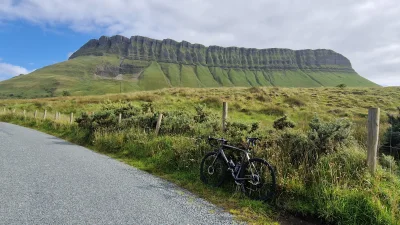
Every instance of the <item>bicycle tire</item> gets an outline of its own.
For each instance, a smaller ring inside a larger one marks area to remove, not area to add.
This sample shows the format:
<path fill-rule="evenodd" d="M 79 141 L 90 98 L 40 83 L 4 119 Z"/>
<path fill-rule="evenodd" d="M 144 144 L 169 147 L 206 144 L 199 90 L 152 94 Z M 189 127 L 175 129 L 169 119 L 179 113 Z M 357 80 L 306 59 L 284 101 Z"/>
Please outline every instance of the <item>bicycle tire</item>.
<path fill-rule="evenodd" d="M 242 178 L 253 178 L 250 180 L 244 180 L 242 183 L 242 190 L 246 196 L 252 199 L 266 201 L 272 200 L 275 194 L 276 186 L 276 179 L 274 170 L 268 162 L 263 159 L 257 158 L 252 158 L 244 164 L 242 169 L 241 169 L 239 177 Z M 256 167 L 255 164 L 259 164 L 261 166 L 267 168 L 263 170 Z M 254 173 L 251 171 L 255 170 Z"/>
<path fill-rule="evenodd" d="M 214 187 L 219 187 L 224 181 L 226 177 L 228 167 L 227 167 L 226 163 L 221 157 L 217 157 L 217 153 L 215 152 L 211 152 L 206 154 L 203 158 L 201 162 L 200 169 L 200 178 L 203 183 Z M 212 162 L 214 162 L 214 166 L 208 164 L 212 164 Z"/>

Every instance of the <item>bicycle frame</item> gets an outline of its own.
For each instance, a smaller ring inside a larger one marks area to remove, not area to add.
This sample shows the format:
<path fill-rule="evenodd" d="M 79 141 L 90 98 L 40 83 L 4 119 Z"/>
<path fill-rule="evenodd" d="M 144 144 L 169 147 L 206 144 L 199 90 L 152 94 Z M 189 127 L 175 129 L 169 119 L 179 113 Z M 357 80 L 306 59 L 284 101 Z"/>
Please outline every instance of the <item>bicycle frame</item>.
<path fill-rule="evenodd" d="M 241 149 L 236 147 L 224 144 L 221 144 L 217 152 L 217 156 L 214 160 L 212 164 L 212 165 L 214 164 L 216 159 L 221 155 L 223 159 L 228 166 L 231 170 L 232 174 L 232 176 L 235 180 L 236 181 L 250 180 L 253 178 L 240 178 L 238 177 L 242 168 L 242 166 L 240 169 L 236 174 L 235 176 L 234 171 L 232 169 L 228 159 L 225 154 L 224 149 L 225 148 L 237 151 L 243 152 L 246 157 L 246 160 L 249 161 L 250 159 L 250 154 L 248 150 Z M 233 168 L 235 166 L 234 164 Z M 242 162 L 243 164 L 243 159 Z"/>

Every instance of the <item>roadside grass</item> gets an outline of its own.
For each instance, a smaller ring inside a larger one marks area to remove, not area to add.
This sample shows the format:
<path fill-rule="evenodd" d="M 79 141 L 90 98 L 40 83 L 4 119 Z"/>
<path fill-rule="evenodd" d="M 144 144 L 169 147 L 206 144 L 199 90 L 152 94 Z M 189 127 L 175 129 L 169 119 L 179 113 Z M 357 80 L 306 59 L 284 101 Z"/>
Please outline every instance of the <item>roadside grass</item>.
<path fill-rule="evenodd" d="M 400 102 L 400 88 L 281 88 L 254 88 L 191 89 L 183 88 L 141 92 L 116 95 L 71 97 L 25 100 L 0 100 L 0 114 L 5 106 L 8 114 L 0 116 L 0 120 L 35 128 L 85 146 L 172 181 L 208 200 L 227 209 L 240 219 L 257 224 L 278 222 L 280 214 L 288 212 L 297 216 L 316 218 L 324 223 L 339 224 L 400 224 L 400 182 L 398 176 L 379 166 L 376 176 L 372 176 L 367 172 L 365 162 L 365 152 L 367 112 L 368 107 L 381 107 L 381 137 L 389 126 L 386 113 L 396 112 Z M 261 204 L 247 199 L 235 191 L 232 182 L 220 189 L 213 189 L 203 185 L 198 178 L 198 169 L 201 158 L 207 152 L 211 150 L 205 142 L 197 139 L 206 135 L 222 136 L 221 132 L 213 130 L 213 124 L 220 125 L 221 106 L 223 101 L 229 102 L 229 120 L 231 128 L 224 136 L 235 143 L 250 133 L 240 129 L 251 126 L 254 122 L 259 122 L 259 130 L 251 135 L 261 135 L 264 143 L 254 151 L 256 156 L 266 158 L 277 169 L 278 187 L 278 196 L 273 204 Z M 161 112 L 167 114 L 159 137 L 153 135 L 153 127 L 143 128 L 136 119 L 127 127 L 116 126 L 114 130 L 98 129 L 91 134 L 76 125 L 59 124 L 49 120 L 44 121 L 21 117 L 21 111 L 25 109 L 32 113 L 34 109 L 48 110 L 49 115 L 57 111 L 67 114 L 74 112 L 77 117 L 86 112 L 102 113 L 104 105 L 112 105 L 118 108 L 123 107 L 129 101 L 134 107 L 141 108 L 143 112 L 151 111 L 155 113 Z M 317 113 L 322 122 L 318 123 L 330 134 L 330 127 L 338 126 L 347 127 L 339 119 L 351 120 L 352 130 L 345 128 L 346 132 L 332 133 L 334 139 L 324 142 L 313 142 L 317 134 L 310 126 Z M 285 114 L 296 123 L 295 129 L 276 131 L 272 128 L 273 122 Z M 210 119 L 209 124 L 193 123 L 192 116 L 197 114 L 196 108 L 200 105 L 204 106 Z M 346 144 L 336 141 L 335 134 L 341 140 L 341 135 L 345 135 Z M 18 115 L 11 115 L 10 109 L 16 109 Z"/>
<path fill-rule="evenodd" d="M 119 134 L 109 134 L 98 139 L 91 143 L 87 142 L 88 138 L 88 134 L 80 129 L 77 125 L 60 124 L 50 120 L 42 120 L 7 114 L 9 115 L 0 115 L 0 121 L 7 122 L 35 129 L 58 137 L 108 156 L 147 172 L 154 174 L 190 191 L 198 196 L 207 200 L 214 204 L 223 208 L 231 213 L 237 220 L 246 222 L 250 224 L 280 224 L 276 221 L 279 219 L 280 213 L 270 205 L 248 199 L 239 192 L 235 192 L 234 183 L 229 181 L 221 188 L 211 188 L 203 184 L 199 178 L 199 168 L 193 166 L 188 170 L 181 168 L 177 170 L 170 158 L 165 158 L 163 142 L 168 142 L 169 138 L 175 139 L 172 137 L 160 137 L 148 142 L 144 142 L 145 145 L 130 142 L 123 142 L 122 138 L 118 138 Z M 160 152 L 151 157 L 147 154 L 150 152 Z M 114 151 L 123 149 L 115 153 Z"/>

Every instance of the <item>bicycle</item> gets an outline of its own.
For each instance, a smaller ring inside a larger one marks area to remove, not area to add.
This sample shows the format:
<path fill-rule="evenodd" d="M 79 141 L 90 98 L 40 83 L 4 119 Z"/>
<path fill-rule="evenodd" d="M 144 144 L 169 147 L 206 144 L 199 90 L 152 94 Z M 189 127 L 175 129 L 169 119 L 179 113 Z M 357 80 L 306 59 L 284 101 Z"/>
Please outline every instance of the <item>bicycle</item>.
<path fill-rule="evenodd" d="M 250 158 L 251 154 L 250 151 L 252 146 L 254 147 L 258 138 L 247 138 L 247 148 L 243 149 L 228 145 L 228 141 L 223 138 L 220 139 L 208 137 L 209 144 L 213 147 L 212 141 L 217 141 L 219 144 L 218 149 L 212 152 L 207 153 L 202 159 L 200 167 L 200 177 L 203 183 L 215 187 L 219 187 L 224 181 L 228 172 L 230 172 L 235 182 L 241 189 L 245 195 L 253 199 L 265 201 L 271 200 L 274 196 L 275 192 L 276 181 L 274 169 L 272 167 L 266 160 L 259 158 Z M 236 162 L 230 157 L 228 158 L 223 149 L 229 149 L 239 151 L 242 155 L 241 160 Z"/>

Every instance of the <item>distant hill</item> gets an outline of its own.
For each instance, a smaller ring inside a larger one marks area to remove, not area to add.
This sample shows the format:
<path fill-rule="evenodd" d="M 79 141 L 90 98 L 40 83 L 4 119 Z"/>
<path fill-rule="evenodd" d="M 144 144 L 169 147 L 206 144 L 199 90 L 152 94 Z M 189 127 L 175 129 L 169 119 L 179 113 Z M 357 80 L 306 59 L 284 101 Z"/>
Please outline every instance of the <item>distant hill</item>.
<path fill-rule="evenodd" d="M 68 61 L 45 67 L 27 75 L 18 76 L 0 83 L 0 98 L 17 97 L 41 97 L 65 95 L 82 95 L 124 92 L 139 90 L 149 90 L 173 87 L 240 87 L 263 86 L 304 87 L 336 86 L 340 84 L 344 84 L 350 87 L 374 87 L 378 85 L 362 77 L 355 72 L 349 60 L 342 55 L 331 50 L 322 49 L 314 50 L 296 50 L 274 48 L 268 49 L 262 49 L 212 46 L 207 47 L 200 44 L 192 44 L 185 41 L 179 42 L 169 39 L 157 40 L 139 36 L 128 38 L 118 35 L 110 37 L 103 36 L 98 39 L 90 40 L 71 56 Z"/>

